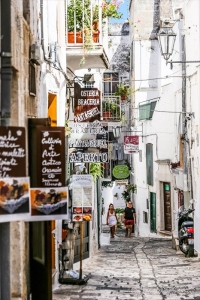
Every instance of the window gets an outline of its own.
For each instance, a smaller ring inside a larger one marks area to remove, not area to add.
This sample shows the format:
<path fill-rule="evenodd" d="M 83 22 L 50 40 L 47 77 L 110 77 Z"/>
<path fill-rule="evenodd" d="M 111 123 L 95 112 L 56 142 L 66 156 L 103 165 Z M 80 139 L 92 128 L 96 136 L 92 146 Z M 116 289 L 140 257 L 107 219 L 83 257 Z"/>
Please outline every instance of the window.
<path fill-rule="evenodd" d="M 35 66 L 32 62 L 29 62 L 29 92 L 30 96 L 34 96 L 35 98 L 36 94 L 36 81 Z"/>
<path fill-rule="evenodd" d="M 184 150 L 184 140 L 182 139 L 182 135 L 180 135 L 179 140 L 179 154 L 180 164 L 180 168 L 182 168 L 183 170 L 184 166 L 184 154 L 183 156 Z"/>
<path fill-rule="evenodd" d="M 146 163 L 147 179 L 147 184 L 153 186 L 153 145 L 151 144 L 146 144 Z"/>
<path fill-rule="evenodd" d="M 149 102 L 141 103 L 139 105 L 139 120 L 148 120 L 152 119 L 154 111 L 157 101 L 147 101 Z"/>
<path fill-rule="evenodd" d="M 104 73 L 103 76 L 103 94 L 106 95 L 110 95 L 114 94 L 117 90 L 117 86 L 119 83 L 119 74 L 117 73 L 113 73 L 109 72 L 111 73 Z"/>
<path fill-rule="evenodd" d="M 143 211 L 143 223 L 148 223 L 148 216 L 147 212 Z"/>

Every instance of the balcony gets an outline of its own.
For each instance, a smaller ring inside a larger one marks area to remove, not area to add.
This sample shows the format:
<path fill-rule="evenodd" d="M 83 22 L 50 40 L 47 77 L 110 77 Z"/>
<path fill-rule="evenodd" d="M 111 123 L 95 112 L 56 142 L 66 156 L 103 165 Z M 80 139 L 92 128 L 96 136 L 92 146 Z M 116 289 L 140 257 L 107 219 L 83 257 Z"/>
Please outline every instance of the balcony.
<path fill-rule="evenodd" d="M 123 114 L 121 108 L 121 97 L 119 96 L 104 96 L 102 99 L 102 111 L 101 116 L 102 121 L 111 122 L 120 122 L 121 124 Z"/>
<path fill-rule="evenodd" d="M 102 23 L 102 0 L 67 0 L 66 9 L 66 50 L 67 62 L 67 66 L 73 70 L 95 68 L 105 69 L 108 68 L 109 62 L 104 45 L 108 44 L 104 40 L 106 37 L 106 22 Z"/>

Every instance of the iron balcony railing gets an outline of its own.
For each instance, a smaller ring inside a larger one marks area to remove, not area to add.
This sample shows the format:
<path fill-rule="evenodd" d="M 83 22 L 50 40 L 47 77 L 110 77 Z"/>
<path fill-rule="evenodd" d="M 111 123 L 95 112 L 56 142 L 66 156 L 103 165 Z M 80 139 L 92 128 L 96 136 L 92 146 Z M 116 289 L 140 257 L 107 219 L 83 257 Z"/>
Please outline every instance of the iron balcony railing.
<path fill-rule="evenodd" d="M 111 95 L 110 96 L 106 95 L 107 96 L 103 96 L 102 100 L 102 104 L 101 111 L 102 120 L 111 122 L 116 121 L 120 122 L 121 120 L 122 115 L 121 108 L 121 104 L 120 97 Z"/>

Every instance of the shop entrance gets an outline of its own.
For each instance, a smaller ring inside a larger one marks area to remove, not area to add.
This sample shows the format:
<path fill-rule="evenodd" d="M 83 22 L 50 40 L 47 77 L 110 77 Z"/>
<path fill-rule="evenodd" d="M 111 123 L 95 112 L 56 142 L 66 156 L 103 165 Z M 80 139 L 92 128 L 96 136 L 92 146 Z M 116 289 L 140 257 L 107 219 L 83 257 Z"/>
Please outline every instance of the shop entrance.
<path fill-rule="evenodd" d="M 165 230 L 167 231 L 171 231 L 172 227 L 171 222 L 171 194 L 170 183 L 165 183 L 164 181 L 163 185 L 164 199 L 164 212 L 165 226 Z"/>

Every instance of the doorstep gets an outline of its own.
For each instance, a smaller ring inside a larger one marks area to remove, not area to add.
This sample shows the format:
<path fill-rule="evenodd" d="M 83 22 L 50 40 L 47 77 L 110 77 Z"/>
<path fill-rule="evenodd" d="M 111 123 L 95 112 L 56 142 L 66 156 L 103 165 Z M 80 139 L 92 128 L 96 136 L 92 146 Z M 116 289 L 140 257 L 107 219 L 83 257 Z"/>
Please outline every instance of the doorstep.
<path fill-rule="evenodd" d="M 172 232 L 171 231 L 161 230 L 158 232 L 163 235 L 172 236 Z"/>

